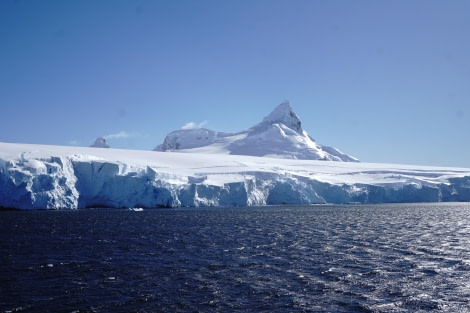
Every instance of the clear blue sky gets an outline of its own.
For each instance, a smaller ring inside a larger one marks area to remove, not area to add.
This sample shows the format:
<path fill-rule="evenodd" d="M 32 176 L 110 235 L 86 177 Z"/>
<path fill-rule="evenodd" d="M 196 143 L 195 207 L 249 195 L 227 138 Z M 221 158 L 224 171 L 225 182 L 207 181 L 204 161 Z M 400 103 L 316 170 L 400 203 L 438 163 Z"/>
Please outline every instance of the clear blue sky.
<path fill-rule="evenodd" d="M 399 0 L 395 1 L 239 0 L 217 1 L 192 0 L 164 1 L 90 0 L 64 1 L 2 0 L 0 4 L 0 141 L 62 145 L 91 145 L 97 136 L 107 136 L 111 147 L 150 150 L 163 141 L 166 134 L 190 122 L 215 130 L 233 132 L 244 130 L 256 124 L 284 99 L 288 99 L 303 123 L 304 129 L 320 144 L 333 146 L 366 162 L 470 167 L 470 1 Z"/>

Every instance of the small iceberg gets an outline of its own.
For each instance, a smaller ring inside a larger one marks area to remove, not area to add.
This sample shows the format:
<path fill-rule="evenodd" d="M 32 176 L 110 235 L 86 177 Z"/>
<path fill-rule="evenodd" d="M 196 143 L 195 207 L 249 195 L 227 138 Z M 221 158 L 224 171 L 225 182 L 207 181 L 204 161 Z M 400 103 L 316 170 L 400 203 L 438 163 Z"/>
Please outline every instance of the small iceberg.
<path fill-rule="evenodd" d="M 134 211 L 139 212 L 145 210 L 142 208 L 129 208 L 130 211 Z"/>

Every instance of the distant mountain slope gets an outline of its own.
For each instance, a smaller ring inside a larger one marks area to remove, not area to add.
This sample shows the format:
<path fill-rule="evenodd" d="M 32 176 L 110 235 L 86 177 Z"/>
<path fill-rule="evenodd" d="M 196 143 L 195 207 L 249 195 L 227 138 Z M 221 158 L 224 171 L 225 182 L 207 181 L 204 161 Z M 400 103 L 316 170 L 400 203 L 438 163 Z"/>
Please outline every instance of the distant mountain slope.
<path fill-rule="evenodd" d="M 281 158 L 358 162 L 356 158 L 343 153 L 335 148 L 319 145 L 302 128 L 301 121 L 290 105 L 288 101 L 284 101 L 259 123 L 247 130 L 232 134 L 210 130 L 205 128 L 176 130 L 170 133 L 165 137 L 164 142 L 156 147 L 154 151 L 173 151 L 186 152 L 217 153 L 237 155 L 262 156 Z"/>

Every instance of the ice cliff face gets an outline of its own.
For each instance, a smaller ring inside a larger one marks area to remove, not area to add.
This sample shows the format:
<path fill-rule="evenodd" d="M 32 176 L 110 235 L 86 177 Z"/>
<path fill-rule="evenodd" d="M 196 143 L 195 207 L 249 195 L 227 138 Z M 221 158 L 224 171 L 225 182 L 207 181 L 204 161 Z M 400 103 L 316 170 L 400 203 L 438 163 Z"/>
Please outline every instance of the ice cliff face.
<path fill-rule="evenodd" d="M 25 209 L 48 208 L 78 208 L 78 200 L 80 196 L 79 192 L 76 188 L 77 179 L 75 175 L 75 170 L 69 158 L 51 156 L 51 157 L 43 159 L 26 158 L 22 153 L 19 158 L 15 160 L 4 160 L 0 159 L 0 206 L 7 207 Z"/>
<path fill-rule="evenodd" d="M 247 130 L 234 134 L 218 132 L 203 128 L 197 129 L 185 129 L 174 131 L 167 135 L 163 143 L 156 147 L 154 151 L 170 151 L 216 153 L 236 155 L 264 156 L 280 158 L 358 162 L 356 158 L 347 155 L 335 148 L 319 145 L 302 128 L 301 120 L 293 110 L 288 101 L 284 101 L 258 124 Z"/>
<path fill-rule="evenodd" d="M 451 201 L 470 201 L 470 169 L 436 168 L 396 165 L 386 165 L 362 163 L 309 161 L 220 155 L 186 154 L 182 153 L 174 154 L 144 151 L 10 144 L 0 143 L 0 207 L 24 209 L 35 209 L 105 207 L 189 207 L 212 206 L 242 206 L 288 204 L 345 203 L 420 202 Z"/>

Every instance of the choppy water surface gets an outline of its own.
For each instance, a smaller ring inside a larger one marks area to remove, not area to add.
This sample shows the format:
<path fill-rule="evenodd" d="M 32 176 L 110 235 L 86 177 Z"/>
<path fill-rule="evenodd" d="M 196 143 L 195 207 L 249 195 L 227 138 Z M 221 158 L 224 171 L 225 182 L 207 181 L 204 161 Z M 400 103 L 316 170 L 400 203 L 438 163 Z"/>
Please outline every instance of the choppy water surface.
<path fill-rule="evenodd" d="M 420 311 L 469 312 L 470 302 L 470 204 L 438 204 L 240 208 L 149 210 L 138 212 L 104 209 L 69 211 L 0 212 L 1 261 L 0 266 L 0 312 L 355 312 L 415 312 Z"/>

